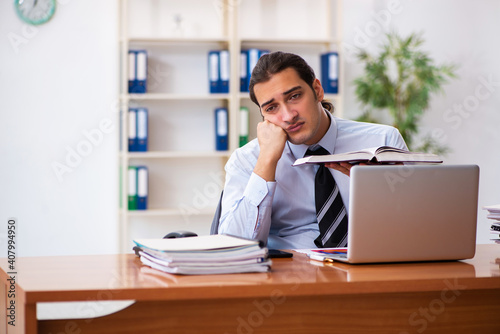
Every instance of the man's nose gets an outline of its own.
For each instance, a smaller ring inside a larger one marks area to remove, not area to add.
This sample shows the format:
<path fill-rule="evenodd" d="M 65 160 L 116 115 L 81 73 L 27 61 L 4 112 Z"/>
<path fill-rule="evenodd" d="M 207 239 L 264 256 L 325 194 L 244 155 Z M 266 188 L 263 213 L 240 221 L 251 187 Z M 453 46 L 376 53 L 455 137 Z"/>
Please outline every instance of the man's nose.
<path fill-rule="evenodd" d="M 290 107 L 286 106 L 285 105 L 282 109 L 282 117 L 284 122 L 291 122 L 296 118 L 298 113 L 297 114 L 296 110 Z"/>

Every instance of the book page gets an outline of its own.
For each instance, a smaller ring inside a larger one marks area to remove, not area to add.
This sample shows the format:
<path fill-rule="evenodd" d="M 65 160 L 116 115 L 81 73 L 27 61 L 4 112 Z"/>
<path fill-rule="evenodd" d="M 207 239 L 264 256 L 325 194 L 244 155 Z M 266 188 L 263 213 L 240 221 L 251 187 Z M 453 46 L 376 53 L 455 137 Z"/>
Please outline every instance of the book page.
<path fill-rule="evenodd" d="M 140 247 L 163 251 L 199 251 L 215 249 L 220 249 L 240 247 L 258 245 L 258 242 L 254 240 L 249 240 L 233 237 L 226 235 L 209 235 L 205 236 L 167 239 L 138 239 L 133 241 Z"/>
<path fill-rule="evenodd" d="M 410 153 L 408 150 L 402 149 L 397 148 L 388 146 L 383 146 L 376 148 L 372 148 L 375 149 L 374 153 L 375 155 L 379 154 L 383 152 L 395 152 L 406 153 Z"/>
<path fill-rule="evenodd" d="M 379 162 L 428 162 L 441 163 L 442 161 L 439 156 L 429 153 L 421 153 L 405 151 L 383 151 L 377 154 L 376 159 Z"/>
<path fill-rule="evenodd" d="M 297 166 L 305 164 L 313 164 L 333 162 L 361 162 L 365 161 L 384 162 L 415 162 L 438 163 L 443 163 L 442 159 L 437 155 L 429 153 L 422 153 L 412 152 L 402 149 L 386 146 L 382 146 L 380 147 L 371 147 L 359 151 L 355 151 L 330 155 L 321 155 L 313 156 L 297 159 L 293 165 L 293 166 Z"/>
<path fill-rule="evenodd" d="M 373 147 L 357 151 L 341 153 L 330 155 L 322 155 L 310 156 L 302 158 L 296 160 L 293 166 L 296 166 L 309 163 L 311 164 L 318 163 L 330 162 L 353 161 L 365 161 L 370 160 L 373 158 L 378 147 Z"/>

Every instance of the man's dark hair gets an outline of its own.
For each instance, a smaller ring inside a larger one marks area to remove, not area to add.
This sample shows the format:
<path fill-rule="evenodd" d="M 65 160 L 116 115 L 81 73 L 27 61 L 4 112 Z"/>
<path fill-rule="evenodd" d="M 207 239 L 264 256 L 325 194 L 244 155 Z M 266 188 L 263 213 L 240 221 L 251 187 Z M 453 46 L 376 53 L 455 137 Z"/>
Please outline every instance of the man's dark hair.
<path fill-rule="evenodd" d="M 279 51 L 264 55 L 259 59 L 251 74 L 251 79 L 249 85 L 250 99 L 260 107 L 255 95 L 254 86 L 259 83 L 267 82 L 275 74 L 279 73 L 285 69 L 292 68 L 298 73 L 299 77 L 309 85 L 316 97 L 316 94 L 313 88 L 313 83 L 316 77 L 313 70 L 304 59 L 297 55 L 290 53 L 286 53 Z M 333 113 L 334 109 L 333 104 L 324 100 L 321 103 L 323 107 Z"/>

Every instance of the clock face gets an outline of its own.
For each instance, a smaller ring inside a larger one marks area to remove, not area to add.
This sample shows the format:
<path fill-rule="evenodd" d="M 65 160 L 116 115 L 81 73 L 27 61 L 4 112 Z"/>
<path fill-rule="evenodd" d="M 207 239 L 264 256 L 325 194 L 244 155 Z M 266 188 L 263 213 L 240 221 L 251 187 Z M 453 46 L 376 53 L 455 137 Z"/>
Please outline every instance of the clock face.
<path fill-rule="evenodd" d="M 51 19 L 55 12 L 56 0 L 15 0 L 14 2 L 17 13 L 20 18 L 27 23 L 35 25 L 43 24 L 44 23 Z"/>

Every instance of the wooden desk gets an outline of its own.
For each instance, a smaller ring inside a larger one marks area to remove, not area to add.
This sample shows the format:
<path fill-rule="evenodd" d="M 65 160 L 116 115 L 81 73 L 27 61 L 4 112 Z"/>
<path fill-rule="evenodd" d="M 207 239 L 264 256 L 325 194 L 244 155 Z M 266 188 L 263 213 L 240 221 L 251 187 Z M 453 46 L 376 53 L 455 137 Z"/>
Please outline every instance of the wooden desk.
<path fill-rule="evenodd" d="M 295 254 L 294 258 L 273 260 L 272 273 L 200 276 L 172 276 L 146 267 L 133 255 L 74 256 L 17 258 L 16 313 L 16 327 L 9 326 L 4 310 L 0 324 L 0 332 L 7 332 L 46 333 L 305 333 L 483 333 L 500 333 L 500 245 L 478 245 L 476 257 L 472 260 L 457 262 L 363 265 L 327 264 L 308 260 L 303 254 Z M 37 321 L 36 314 L 36 302 L 131 300 L 137 301 L 128 308 L 105 317 L 88 319 Z M 1 260 L 1 280 L 4 285 L 1 293 L 2 309 L 7 310 L 9 284 L 6 258 Z"/>

